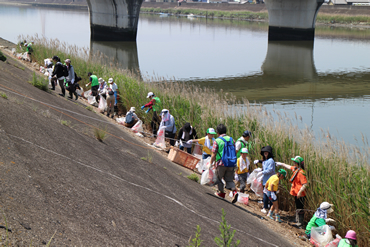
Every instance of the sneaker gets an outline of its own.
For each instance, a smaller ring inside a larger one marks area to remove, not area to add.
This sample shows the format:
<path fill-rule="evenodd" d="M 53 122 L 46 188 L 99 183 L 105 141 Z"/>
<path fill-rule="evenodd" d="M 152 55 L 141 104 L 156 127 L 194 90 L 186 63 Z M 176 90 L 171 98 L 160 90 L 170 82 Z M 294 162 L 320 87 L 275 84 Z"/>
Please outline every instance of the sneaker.
<path fill-rule="evenodd" d="M 273 212 L 270 210 L 267 215 L 270 219 L 274 220 L 273 216 Z"/>
<path fill-rule="evenodd" d="M 76 94 L 75 96 L 76 100 L 78 100 L 78 96 Z"/>
<path fill-rule="evenodd" d="M 276 220 L 274 221 L 281 223 L 282 222 L 280 218 L 280 215 L 276 214 Z"/>
<path fill-rule="evenodd" d="M 266 209 L 263 208 L 261 211 L 263 214 L 267 214 L 268 213 Z"/>
<path fill-rule="evenodd" d="M 107 117 L 111 116 L 109 115 L 111 114 L 107 114 Z"/>
<path fill-rule="evenodd" d="M 215 192 L 214 194 L 219 197 L 224 199 L 225 197 L 225 193 L 219 192 Z"/>
<path fill-rule="evenodd" d="M 238 198 L 238 194 L 239 195 L 237 191 L 235 189 L 233 192 L 233 198 L 232 202 L 233 204 L 237 202 Z"/>

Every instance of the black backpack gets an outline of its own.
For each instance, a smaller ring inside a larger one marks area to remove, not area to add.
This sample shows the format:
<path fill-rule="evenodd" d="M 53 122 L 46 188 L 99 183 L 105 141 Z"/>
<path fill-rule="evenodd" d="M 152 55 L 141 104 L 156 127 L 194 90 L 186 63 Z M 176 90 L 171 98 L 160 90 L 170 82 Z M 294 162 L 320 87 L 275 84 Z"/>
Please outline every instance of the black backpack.
<path fill-rule="evenodd" d="M 75 83 L 76 83 L 82 80 L 82 78 L 77 76 L 76 71 L 75 74 Z"/>
<path fill-rule="evenodd" d="M 63 76 L 67 77 L 69 74 L 68 69 L 66 65 L 62 65 L 63 69 Z"/>
<path fill-rule="evenodd" d="M 108 88 L 108 94 L 110 95 L 114 95 L 114 91 L 110 88 Z"/>
<path fill-rule="evenodd" d="M 133 112 L 130 111 L 126 116 L 126 123 L 128 124 L 132 124 L 134 121 Z"/>

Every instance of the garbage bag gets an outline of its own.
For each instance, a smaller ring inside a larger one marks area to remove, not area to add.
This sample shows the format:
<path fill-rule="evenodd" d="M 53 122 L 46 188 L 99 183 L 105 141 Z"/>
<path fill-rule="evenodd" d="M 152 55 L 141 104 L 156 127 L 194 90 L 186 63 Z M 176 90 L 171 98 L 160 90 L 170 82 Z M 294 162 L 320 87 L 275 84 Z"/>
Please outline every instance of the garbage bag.
<path fill-rule="evenodd" d="M 157 138 L 154 144 L 154 146 L 160 147 L 160 148 L 164 149 L 166 148 L 165 139 L 165 128 L 167 127 L 163 126 L 161 126 L 157 134 Z"/>
<path fill-rule="evenodd" d="M 144 132 L 142 125 L 142 121 L 140 120 L 131 128 L 135 134 L 136 133 Z"/>
<path fill-rule="evenodd" d="M 120 117 L 122 118 L 116 118 L 116 121 L 121 124 L 123 125 L 125 122 L 125 117 Z"/>
<path fill-rule="evenodd" d="M 211 157 L 206 158 L 208 159 L 203 159 L 201 158 L 196 167 L 197 168 L 199 173 L 201 173 L 209 168 L 209 163 L 211 159 Z M 196 154 L 195 156 L 197 157 Z"/>
<path fill-rule="evenodd" d="M 252 183 L 251 186 L 251 190 L 254 191 L 257 196 L 262 197 L 263 197 L 263 186 L 261 181 L 260 181 L 256 178 L 255 178 Z"/>
<path fill-rule="evenodd" d="M 96 103 L 96 101 L 95 96 L 90 95 L 87 97 L 88 103 L 92 105 L 92 104 Z"/>
<path fill-rule="evenodd" d="M 199 155 L 202 155 L 202 150 L 201 145 L 200 145 L 196 143 L 194 148 L 193 151 L 193 155 L 197 155 L 195 154 Z"/>
<path fill-rule="evenodd" d="M 247 184 L 252 184 L 253 182 L 256 178 L 260 180 L 261 182 L 263 177 L 262 170 L 261 168 L 256 168 L 258 169 L 254 169 L 252 173 L 249 176 L 247 180 Z"/>
<path fill-rule="evenodd" d="M 311 230 L 311 237 L 317 244 L 318 242 L 319 247 L 323 247 L 329 243 L 333 240 L 333 237 L 331 229 L 328 225 L 322 225 L 324 226 L 316 227 L 312 227 Z"/>
<path fill-rule="evenodd" d="M 83 97 L 85 98 L 89 98 L 87 97 L 91 95 L 91 89 L 87 91 L 85 91 Z"/>
<path fill-rule="evenodd" d="M 249 194 L 245 194 L 240 192 L 237 193 L 239 193 L 237 202 L 247 205 L 248 205 L 249 201 Z"/>
<path fill-rule="evenodd" d="M 107 106 L 106 99 L 105 101 L 104 97 L 100 97 L 99 104 L 98 108 L 100 112 L 104 112 Z"/>
<path fill-rule="evenodd" d="M 201 180 L 201 185 L 206 185 L 213 186 L 216 182 L 217 180 L 216 171 L 214 167 L 210 167 L 210 168 L 206 170 L 202 173 Z"/>

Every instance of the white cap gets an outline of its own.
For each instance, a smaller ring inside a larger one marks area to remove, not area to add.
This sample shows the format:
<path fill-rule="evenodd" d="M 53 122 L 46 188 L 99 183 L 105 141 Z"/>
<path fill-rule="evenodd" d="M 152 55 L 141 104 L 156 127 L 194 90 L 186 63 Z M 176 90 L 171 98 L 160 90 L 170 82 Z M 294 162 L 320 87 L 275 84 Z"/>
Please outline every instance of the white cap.
<path fill-rule="evenodd" d="M 168 109 L 162 109 L 161 113 L 162 111 L 162 113 L 166 112 L 170 112 L 169 111 Z"/>
<path fill-rule="evenodd" d="M 248 155 L 248 149 L 246 148 L 242 148 L 241 151 L 241 153 L 247 153 Z"/>
<path fill-rule="evenodd" d="M 108 83 L 112 83 L 113 82 L 113 78 L 109 78 Z"/>
<path fill-rule="evenodd" d="M 101 78 L 98 79 L 99 83 L 103 83 L 105 81 Z"/>
<path fill-rule="evenodd" d="M 131 112 L 135 112 L 135 107 L 131 107 L 130 110 Z"/>
<path fill-rule="evenodd" d="M 327 213 L 330 213 L 334 211 L 332 207 L 334 205 L 327 202 L 324 202 L 320 204 L 320 209 L 325 210 L 327 210 Z"/>
<path fill-rule="evenodd" d="M 155 95 L 154 94 L 153 92 L 149 92 L 147 96 L 148 99 L 150 97 Z"/>

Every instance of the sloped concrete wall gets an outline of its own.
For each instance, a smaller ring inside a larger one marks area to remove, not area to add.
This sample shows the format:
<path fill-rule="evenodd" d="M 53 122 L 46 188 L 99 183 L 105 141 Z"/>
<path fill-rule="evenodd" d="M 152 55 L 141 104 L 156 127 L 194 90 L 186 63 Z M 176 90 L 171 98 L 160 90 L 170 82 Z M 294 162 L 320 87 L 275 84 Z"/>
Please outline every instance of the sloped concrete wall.
<path fill-rule="evenodd" d="M 92 40 L 99 41 L 136 41 L 137 30 L 140 8 L 143 0 L 87 0 L 90 15 L 91 35 Z"/>

